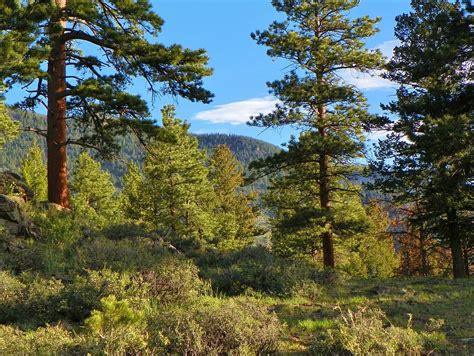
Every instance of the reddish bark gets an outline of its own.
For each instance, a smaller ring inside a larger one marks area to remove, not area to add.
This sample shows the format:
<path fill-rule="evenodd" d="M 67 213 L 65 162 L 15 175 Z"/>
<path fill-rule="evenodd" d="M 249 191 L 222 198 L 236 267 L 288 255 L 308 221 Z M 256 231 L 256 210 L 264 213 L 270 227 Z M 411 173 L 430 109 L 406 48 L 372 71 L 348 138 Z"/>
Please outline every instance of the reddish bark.
<path fill-rule="evenodd" d="M 48 197 L 48 201 L 62 206 L 68 208 L 69 206 L 66 145 L 67 139 L 67 121 L 66 99 L 63 94 L 66 89 L 66 44 L 60 39 L 66 25 L 65 20 L 60 17 L 51 21 L 51 45 L 52 49 L 48 63 L 48 102 L 47 125 L 47 139 Z M 64 9 L 66 5 L 66 0 L 56 0 L 56 3 L 60 9 Z"/>

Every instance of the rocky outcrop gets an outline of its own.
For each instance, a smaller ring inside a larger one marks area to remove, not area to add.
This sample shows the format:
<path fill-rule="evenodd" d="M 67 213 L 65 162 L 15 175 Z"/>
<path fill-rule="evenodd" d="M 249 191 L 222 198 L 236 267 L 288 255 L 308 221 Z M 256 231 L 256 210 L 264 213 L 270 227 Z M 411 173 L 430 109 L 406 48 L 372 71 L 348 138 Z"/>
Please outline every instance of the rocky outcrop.
<path fill-rule="evenodd" d="M 17 196 L 26 201 L 33 199 L 33 193 L 19 175 L 15 173 L 7 171 L 3 171 L 5 172 L 0 172 L 0 194 L 5 195 L 12 195 Z"/>
<path fill-rule="evenodd" d="M 8 233 L 12 235 L 19 236 L 32 236 L 36 235 L 34 231 L 34 226 L 24 213 L 22 209 L 23 199 L 19 197 L 11 196 L 0 194 L 0 226 Z"/>

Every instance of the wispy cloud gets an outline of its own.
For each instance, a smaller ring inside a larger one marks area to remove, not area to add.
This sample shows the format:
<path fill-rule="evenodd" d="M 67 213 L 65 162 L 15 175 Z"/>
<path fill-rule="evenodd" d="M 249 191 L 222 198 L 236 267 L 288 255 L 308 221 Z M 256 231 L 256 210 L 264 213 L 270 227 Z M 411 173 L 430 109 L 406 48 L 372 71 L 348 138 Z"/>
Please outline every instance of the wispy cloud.
<path fill-rule="evenodd" d="M 394 86 L 392 82 L 381 77 L 382 71 L 377 70 L 370 73 L 362 73 L 355 70 L 350 69 L 348 70 L 344 70 L 341 76 L 345 82 L 353 85 L 362 90 L 369 90 L 386 88 L 390 88 Z"/>
<path fill-rule="evenodd" d="M 390 88 L 395 86 L 391 81 L 382 78 L 382 71 L 378 70 L 370 73 L 363 73 L 353 70 L 346 70 L 341 73 L 341 77 L 347 82 L 363 90 L 371 90 L 375 89 Z M 386 58 L 392 58 L 394 49 L 400 42 L 397 40 L 390 40 L 382 43 L 373 49 L 379 49 Z"/>
<path fill-rule="evenodd" d="M 398 40 L 388 40 L 390 41 L 386 41 L 375 47 L 375 49 L 379 49 L 385 57 L 390 58 L 392 58 L 394 53 L 394 50 L 396 46 L 400 45 L 400 41 Z"/>
<path fill-rule="evenodd" d="M 195 115 L 193 119 L 220 124 L 225 124 L 238 125 L 247 123 L 250 117 L 260 114 L 267 114 L 271 112 L 280 101 L 270 96 L 259 98 L 253 98 L 241 101 L 233 102 L 216 106 L 212 109 L 200 112 Z M 363 90 L 370 90 L 388 88 L 394 87 L 394 83 L 381 77 L 382 71 L 374 71 L 370 73 L 361 73 L 354 70 L 346 70 L 341 72 L 341 77 L 347 82 Z M 400 43 L 396 40 L 390 40 L 382 43 L 374 48 L 380 50 L 385 57 L 390 58 L 393 56 L 393 50 Z"/>
<path fill-rule="evenodd" d="M 274 110 L 275 106 L 279 101 L 273 97 L 269 96 L 266 97 L 249 99 L 216 106 L 210 110 L 200 112 L 195 115 L 194 119 L 216 123 L 225 123 L 235 125 L 244 124 L 249 121 L 251 116 L 255 116 L 261 113 L 267 114 Z"/>

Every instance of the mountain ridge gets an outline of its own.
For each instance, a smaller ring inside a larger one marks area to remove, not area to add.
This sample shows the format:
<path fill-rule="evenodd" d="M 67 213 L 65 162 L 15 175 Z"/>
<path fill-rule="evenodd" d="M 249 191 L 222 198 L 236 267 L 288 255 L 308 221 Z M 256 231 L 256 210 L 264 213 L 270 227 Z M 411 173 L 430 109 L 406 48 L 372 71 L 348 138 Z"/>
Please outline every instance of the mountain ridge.
<path fill-rule="evenodd" d="M 223 144 L 227 144 L 233 153 L 246 170 L 249 163 L 255 160 L 267 157 L 279 151 L 278 147 L 264 141 L 247 136 L 231 134 L 215 133 L 208 133 L 204 134 L 191 134 L 198 139 L 200 148 L 208 152 L 218 145 Z M 8 170 L 16 173 L 20 173 L 21 162 L 29 147 L 36 141 L 45 152 L 46 147 L 44 139 L 33 133 L 29 132 L 22 132 L 19 137 L 4 146 L 0 153 L 0 170 Z M 143 162 L 144 152 L 143 148 L 136 138 L 132 136 L 118 137 L 119 144 L 122 148 L 119 154 L 120 159 L 114 160 L 107 160 L 99 159 L 104 169 L 108 171 L 113 177 L 116 184 L 121 186 L 121 178 L 126 170 L 126 163 L 132 161 Z M 37 114 L 15 110 L 10 110 L 10 114 L 14 120 L 19 121 L 23 127 L 36 127 L 43 128 L 46 122 L 45 116 Z M 70 172 L 73 168 L 74 164 L 76 158 L 83 149 L 81 146 L 68 146 Z M 262 179 L 251 186 L 258 190 L 264 189 L 268 184 L 268 180 Z"/>

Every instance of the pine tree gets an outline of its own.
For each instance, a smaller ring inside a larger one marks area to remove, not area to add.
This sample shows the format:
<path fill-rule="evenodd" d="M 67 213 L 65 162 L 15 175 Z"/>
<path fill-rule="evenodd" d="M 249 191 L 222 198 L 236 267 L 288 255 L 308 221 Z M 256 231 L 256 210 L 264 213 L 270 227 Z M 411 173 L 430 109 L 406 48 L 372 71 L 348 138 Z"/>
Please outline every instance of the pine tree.
<path fill-rule="evenodd" d="M 146 216 L 145 209 L 151 204 L 147 201 L 150 196 L 142 194 L 143 189 L 145 189 L 144 178 L 138 166 L 135 162 L 131 162 L 128 166 L 127 172 L 123 178 L 123 190 L 121 196 L 121 209 L 126 217 L 139 222 L 143 216 Z"/>
<path fill-rule="evenodd" d="M 360 214 L 364 214 L 368 228 L 361 233 L 356 233 L 341 241 L 341 245 L 339 251 L 346 256 L 342 269 L 353 275 L 358 275 L 363 277 L 378 278 L 385 278 L 392 277 L 398 269 L 400 265 L 400 260 L 395 250 L 393 237 L 389 230 L 391 223 L 387 212 L 381 205 L 374 201 L 370 201 L 365 208 Z"/>
<path fill-rule="evenodd" d="M 10 118 L 6 107 L 0 96 L 0 148 L 8 142 L 15 138 L 18 134 L 18 124 Z"/>
<path fill-rule="evenodd" d="M 288 146 L 288 150 L 270 159 L 274 162 L 282 157 L 282 162 L 296 161 L 304 157 L 304 161 L 287 167 L 281 171 L 281 175 L 272 179 L 268 192 L 264 196 L 264 203 L 270 210 L 273 217 L 272 222 L 272 250 L 279 255 L 286 257 L 295 257 L 319 261 L 322 242 L 319 237 L 331 230 L 335 246 L 343 244 L 343 240 L 368 231 L 370 226 L 359 195 L 359 188 L 349 181 L 339 183 L 332 194 L 332 209 L 330 220 L 320 206 L 319 198 L 319 167 L 311 162 L 319 159 L 319 154 L 303 148 L 313 140 L 313 133 L 309 132 L 301 135 L 299 141 L 292 140 Z"/>
<path fill-rule="evenodd" d="M 162 110 L 163 129 L 168 137 L 168 141 L 158 141 L 149 147 L 149 151 L 144 163 L 143 172 L 144 181 L 142 191 L 142 195 L 146 204 L 143 219 L 159 232 L 179 246 L 187 245 L 198 246 L 212 241 L 216 227 L 216 221 L 213 215 L 215 200 L 214 192 L 208 178 L 208 172 L 205 154 L 199 149 L 197 139 L 188 133 L 189 125 L 175 118 L 174 107 L 168 106 Z"/>
<path fill-rule="evenodd" d="M 140 77 L 142 84 L 154 95 L 178 95 L 193 101 L 209 102 L 211 94 L 202 88 L 202 78 L 211 74 L 211 70 L 206 67 L 208 60 L 203 50 L 189 50 L 177 45 L 164 46 L 155 40 L 162 28 L 163 21 L 152 9 L 151 1 L 145 0 L 118 1 L 114 0 L 41 0 L 23 1 L 7 0 L 0 3 L 0 81 L 5 82 L 9 89 L 17 83 L 27 90 L 27 97 L 19 104 L 21 108 L 33 110 L 39 105 L 47 106 L 47 129 L 43 130 L 40 125 L 24 129 L 43 135 L 47 140 L 48 188 L 48 198 L 50 202 L 68 207 L 67 162 L 66 147 L 72 143 L 99 150 L 104 155 L 110 155 L 118 150 L 115 138 L 128 132 L 141 136 L 158 134 L 150 117 L 146 102 L 138 95 L 131 94 L 126 88 Z M 83 136 L 68 138 L 71 126 L 77 127 Z"/>
<path fill-rule="evenodd" d="M 43 149 L 35 142 L 30 148 L 26 155 L 21 162 L 21 170 L 23 178 L 28 186 L 32 191 L 34 195 L 34 201 L 38 202 L 47 201 L 47 169 L 44 160 Z"/>
<path fill-rule="evenodd" d="M 278 155 L 273 159 L 254 166 L 266 174 L 291 166 L 299 165 L 307 168 L 314 173 L 311 199 L 319 204 L 318 212 L 314 211 L 315 204 L 311 203 L 311 209 L 320 221 L 319 236 L 323 241 L 324 266 L 334 267 L 333 233 L 334 202 L 336 191 L 348 189 L 341 185 L 341 179 L 347 178 L 353 171 L 352 160 L 361 156 L 363 148 L 363 123 L 370 118 L 364 97 L 355 87 L 342 81 L 339 76 L 342 70 L 366 72 L 378 67 L 383 63 L 380 51 L 365 50 L 363 40 L 377 32 L 375 25 L 379 20 L 366 17 L 350 19 L 347 12 L 359 4 L 358 0 L 325 1 L 321 0 L 273 0 L 273 6 L 287 17 L 284 21 L 272 23 L 268 30 L 251 34 L 258 44 L 269 47 L 267 54 L 273 58 L 280 58 L 289 61 L 292 69 L 283 79 L 269 83 L 270 92 L 282 102 L 272 113 L 253 118 L 253 125 L 265 127 L 280 127 L 286 125 L 292 125 L 299 128 L 305 136 L 305 144 L 301 145 L 295 141 L 290 146 L 287 152 Z"/>
<path fill-rule="evenodd" d="M 82 152 L 78 159 L 72 176 L 71 189 L 72 196 L 71 200 L 73 210 L 78 217 L 88 223 L 95 223 L 96 227 L 102 227 L 118 219 L 119 204 L 117 198 L 116 189 L 109 173 L 102 170 L 100 163 L 95 161 L 87 152 Z"/>
<path fill-rule="evenodd" d="M 218 145 L 214 150 L 210 158 L 209 171 L 209 178 L 214 187 L 217 202 L 216 211 L 216 216 L 218 220 L 218 230 L 216 233 L 219 248 L 225 250 L 240 248 L 252 242 L 253 238 L 258 235 L 259 231 L 256 225 L 258 211 L 254 204 L 256 196 L 253 193 L 247 194 L 240 190 L 244 182 L 243 167 L 235 157 L 227 145 Z"/>
<path fill-rule="evenodd" d="M 395 55 L 388 65 L 387 78 L 401 85 L 397 92 L 397 100 L 383 107 L 399 117 L 394 121 L 386 119 L 382 128 L 393 132 L 387 139 L 379 143 L 376 158 L 371 165 L 376 173 L 375 186 L 392 195 L 395 203 L 417 205 L 417 214 L 411 219 L 411 223 L 420 226 L 439 240 L 450 246 L 452 258 L 454 278 L 467 276 L 464 260 L 469 256 L 463 256 L 463 244 L 465 252 L 474 246 L 472 230 L 474 205 L 473 206 L 474 187 L 472 183 L 474 130 L 473 125 L 474 85 L 472 81 L 472 61 L 473 55 L 472 16 L 465 11 L 460 3 L 446 0 L 425 1 L 412 0 L 413 12 L 397 17 L 395 34 L 401 43 L 395 50 Z"/>

